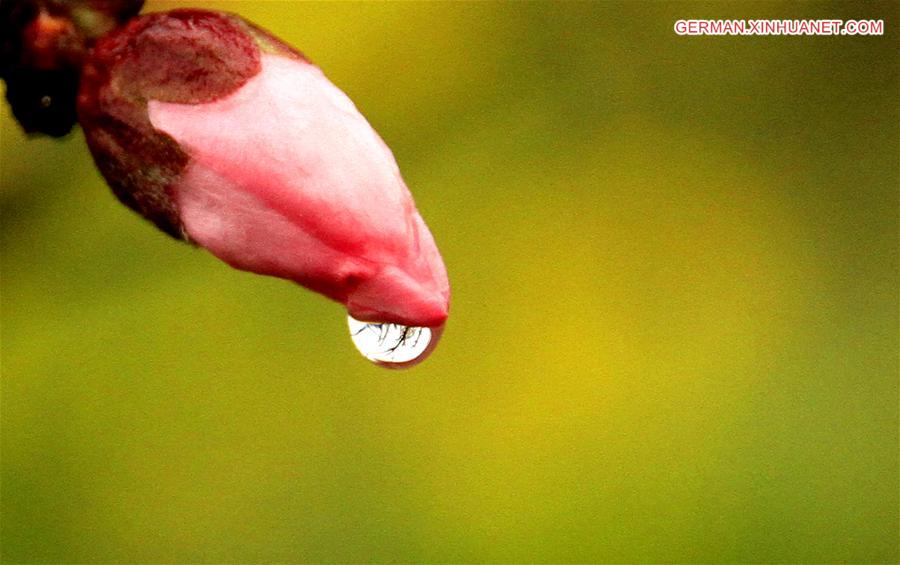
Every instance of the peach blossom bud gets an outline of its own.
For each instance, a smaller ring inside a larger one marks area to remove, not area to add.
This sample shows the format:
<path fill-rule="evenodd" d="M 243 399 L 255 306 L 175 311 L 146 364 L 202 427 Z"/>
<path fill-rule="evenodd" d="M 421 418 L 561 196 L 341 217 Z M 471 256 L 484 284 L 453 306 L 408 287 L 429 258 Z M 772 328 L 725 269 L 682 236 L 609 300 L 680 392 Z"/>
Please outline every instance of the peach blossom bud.
<path fill-rule="evenodd" d="M 350 314 L 360 320 L 419 326 L 440 326 L 448 316 L 449 284 L 441 256 L 402 179 L 392 154 L 351 101 L 299 52 L 237 16 L 209 11 L 180 10 L 143 16 L 100 40 L 83 72 L 78 106 L 80 119 L 96 163 L 118 197 L 169 234 L 202 246 L 234 268 L 288 279 L 345 304 Z"/>

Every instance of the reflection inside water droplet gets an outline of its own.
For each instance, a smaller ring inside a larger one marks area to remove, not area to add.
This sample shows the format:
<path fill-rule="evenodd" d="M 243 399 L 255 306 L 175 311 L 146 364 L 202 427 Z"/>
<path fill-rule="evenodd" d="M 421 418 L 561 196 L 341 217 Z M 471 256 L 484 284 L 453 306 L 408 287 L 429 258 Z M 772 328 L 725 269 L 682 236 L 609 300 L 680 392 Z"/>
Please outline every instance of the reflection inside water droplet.
<path fill-rule="evenodd" d="M 351 339 L 362 355 L 374 363 L 391 368 L 403 368 L 410 367 L 425 359 L 434 348 L 443 328 L 418 327 L 387 323 L 362 322 L 348 315 L 348 323 Z"/>

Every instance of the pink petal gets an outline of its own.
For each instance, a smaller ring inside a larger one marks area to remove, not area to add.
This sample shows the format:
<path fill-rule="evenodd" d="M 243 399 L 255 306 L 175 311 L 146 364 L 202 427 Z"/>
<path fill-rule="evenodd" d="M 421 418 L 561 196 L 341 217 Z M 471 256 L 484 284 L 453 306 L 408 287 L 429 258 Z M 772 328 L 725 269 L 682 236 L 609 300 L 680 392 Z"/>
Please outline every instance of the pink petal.
<path fill-rule="evenodd" d="M 175 139 L 191 156 L 190 164 L 172 189 L 182 222 L 190 238 L 236 268 L 290 279 L 346 304 L 351 315 L 359 319 L 431 327 L 443 323 L 448 313 L 449 285 L 442 259 L 402 179 L 391 152 L 351 102 L 316 67 L 304 61 L 263 54 L 261 72 L 227 97 L 205 104 L 183 104 L 149 101 L 148 108 L 152 125 Z"/>

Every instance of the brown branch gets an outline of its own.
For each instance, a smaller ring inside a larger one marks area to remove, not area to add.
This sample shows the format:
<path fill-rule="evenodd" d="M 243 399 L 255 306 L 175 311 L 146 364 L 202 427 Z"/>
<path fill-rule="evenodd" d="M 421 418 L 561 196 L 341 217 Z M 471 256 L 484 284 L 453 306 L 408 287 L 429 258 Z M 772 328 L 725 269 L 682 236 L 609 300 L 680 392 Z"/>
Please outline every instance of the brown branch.
<path fill-rule="evenodd" d="M 0 0 L 0 77 L 6 82 L 6 95 L 14 115 L 26 132 L 60 137 L 68 133 L 76 122 L 75 103 L 83 61 L 96 39 L 121 25 L 140 11 L 144 0 Z"/>

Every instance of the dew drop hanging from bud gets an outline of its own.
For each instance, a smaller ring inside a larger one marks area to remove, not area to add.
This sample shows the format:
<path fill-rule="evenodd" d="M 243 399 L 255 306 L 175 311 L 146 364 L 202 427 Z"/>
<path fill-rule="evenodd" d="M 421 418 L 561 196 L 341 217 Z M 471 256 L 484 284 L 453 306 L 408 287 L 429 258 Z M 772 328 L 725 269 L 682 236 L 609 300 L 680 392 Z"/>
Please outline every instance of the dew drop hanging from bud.
<path fill-rule="evenodd" d="M 443 329 L 443 325 L 435 328 L 410 326 L 388 323 L 362 322 L 348 315 L 348 324 L 351 340 L 362 355 L 372 362 L 385 367 L 398 369 L 412 367 L 427 358 L 439 340 Z"/>
<path fill-rule="evenodd" d="M 298 51 L 239 16 L 222 12 L 185 9 L 143 15 L 96 41 L 81 76 L 77 102 L 78 119 L 98 167 L 120 200 L 170 235 L 204 248 L 233 268 L 289 280 L 343 304 L 354 318 L 349 324 L 354 345 L 372 362 L 388 368 L 409 368 L 424 359 L 435 348 L 449 314 L 450 286 L 442 256 L 402 177 L 392 152 L 356 107 L 319 69 Z"/>

